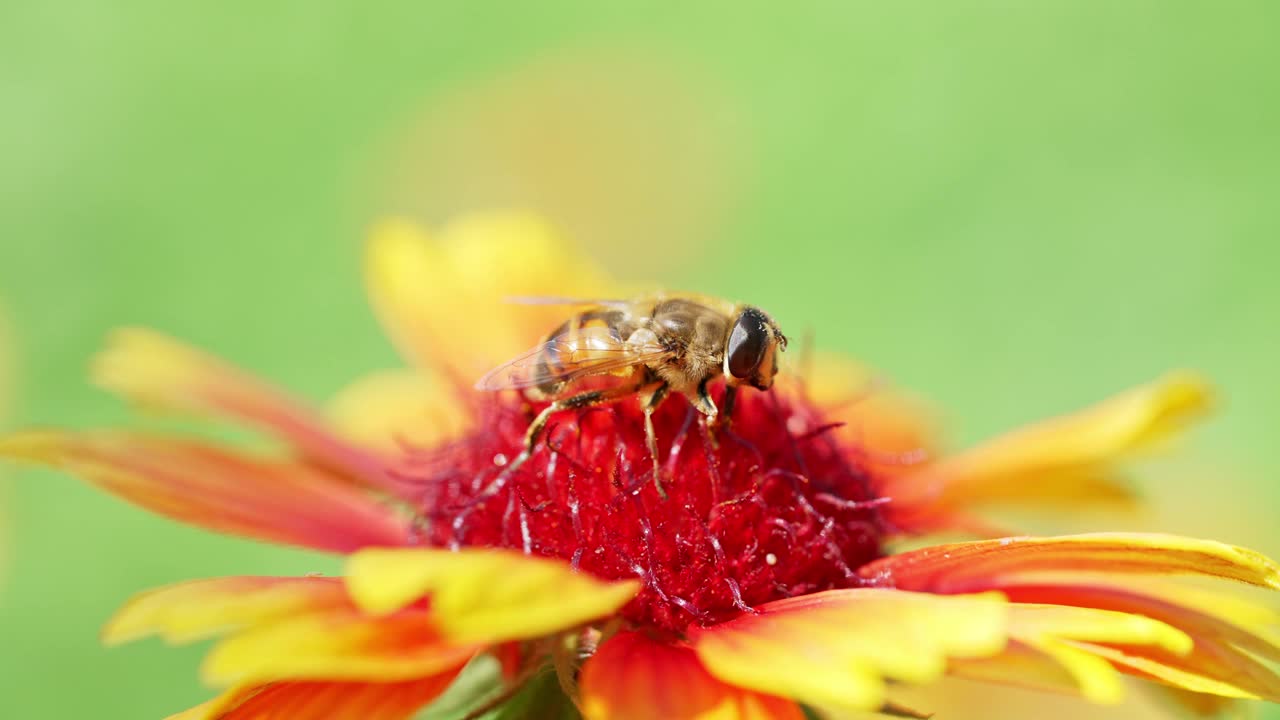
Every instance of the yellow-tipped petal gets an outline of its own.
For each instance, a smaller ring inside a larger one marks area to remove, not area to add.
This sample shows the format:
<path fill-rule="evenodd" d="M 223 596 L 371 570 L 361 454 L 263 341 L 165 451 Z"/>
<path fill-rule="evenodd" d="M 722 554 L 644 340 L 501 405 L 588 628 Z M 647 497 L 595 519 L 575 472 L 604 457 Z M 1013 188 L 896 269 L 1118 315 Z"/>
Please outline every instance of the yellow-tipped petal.
<path fill-rule="evenodd" d="M 691 650 L 686 647 L 654 641 L 637 632 L 622 632 L 607 640 L 583 666 L 580 688 L 584 720 L 649 720 L 656 717 L 665 720 L 802 720 L 804 714 L 794 702 L 728 685 L 709 674 Z"/>
<path fill-rule="evenodd" d="M 1199 718 L 1219 720 L 1250 720 L 1255 717 L 1253 704 L 1238 698 L 1195 692 L 1172 686 L 1160 685 L 1150 688 L 1156 698 L 1172 706 L 1181 714 L 1177 717 Z"/>
<path fill-rule="evenodd" d="M 435 676 L 401 682 L 375 683 L 311 681 L 279 682 L 233 688 L 217 698 L 170 717 L 166 720 L 265 720 L 269 719 L 308 720 L 405 720 L 444 691 L 456 676 L 456 672 L 446 672 Z"/>
<path fill-rule="evenodd" d="M 950 597 L 890 590 L 856 589 L 829 591 L 765 604 L 756 615 L 745 615 L 722 624 L 693 631 L 690 642 L 706 669 L 725 682 L 817 706 L 845 711 L 878 709 L 885 701 L 885 679 L 921 683 L 934 681 L 946 671 L 948 659 L 996 655 L 1006 644 L 1006 605 L 998 594 L 966 597 Z"/>
<path fill-rule="evenodd" d="M 457 641 L 494 643 L 513 639 L 528 638 L 568 628 L 613 612 L 629 601 L 639 589 L 639 581 L 604 582 L 577 572 L 561 561 L 531 557 L 504 550 L 464 550 L 457 552 L 427 549 L 384 550 L 362 551 L 349 558 L 346 579 L 353 599 L 365 611 L 381 614 L 393 612 L 429 595 L 434 621 L 447 636 Z"/>
<path fill-rule="evenodd" d="M 1076 640 L 1104 643 L 1146 645 L 1161 648 L 1175 654 L 1185 655 L 1193 649 L 1193 641 L 1187 634 L 1165 623 L 1139 615 L 1097 609 L 1044 604 L 1010 603 L 1010 635 L 1023 641 L 1032 642 L 1048 638 Z"/>
<path fill-rule="evenodd" d="M 209 402 L 205 399 L 221 384 L 244 390 L 242 384 L 248 379 L 227 364 L 165 335 L 147 328 L 126 327 L 116 329 L 109 335 L 106 346 L 91 364 L 90 374 L 93 381 L 106 389 L 151 406 L 188 411 L 203 411 Z"/>
<path fill-rule="evenodd" d="M 1041 653 L 1068 673 L 1075 684 L 1080 695 L 1090 702 L 1107 705 L 1114 705 L 1123 702 L 1126 694 L 1122 675 L 1108 662 L 1095 654 L 1054 638 L 1044 638 L 1029 644 L 1033 649 Z"/>
<path fill-rule="evenodd" d="M 1213 396 L 1207 383 L 1198 376 L 1186 371 L 1170 374 L 1148 385 L 1140 386 L 1077 413 L 1048 420 L 1005 435 L 923 467 L 894 483 L 891 492 L 898 512 L 935 512 L 941 509 L 989 501 L 1045 503 L 1059 502 L 1073 486 L 1076 494 L 1108 502 L 1128 502 L 1132 493 L 1116 476 L 1112 464 L 1171 436 L 1208 410 Z"/>
<path fill-rule="evenodd" d="M 205 682 L 216 686 L 295 679 L 398 681 L 438 674 L 459 668 L 483 648 L 479 645 L 460 643 L 445 639 L 434 625 L 434 613 L 428 610 L 406 610 L 391 616 L 371 617 L 349 607 L 325 612 L 308 613 L 253 627 L 222 640 L 207 655 L 202 666 L 202 676 Z"/>
<path fill-rule="evenodd" d="M 409 522 L 359 487 L 304 463 L 270 461 L 195 442 L 109 431 L 89 432 L 29 431 L 0 438 L 0 456 L 54 467 L 70 473 L 128 501 L 168 517 L 221 532 L 335 552 L 349 552 L 367 546 L 397 546 L 406 543 Z"/>
<path fill-rule="evenodd" d="M 1101 643 L 1121 643 L 1184 654 L 1191 649 L 1190 640 L 1184 633 L 1163 623 L 1141 616 L 1083 608 L 1033 604 L 1012 603 L 1008 606 L 1010 646 L 998 656 L 953 662 L 950 669 L 958 675 L 982 680 L 1078 694 L 1090 701 L 1101 704 L 1117 704 L 1124 699 L 1125 689 L 1120 672 L 1109 662 L 1091 649 L 1086 641 Z"/>
<path fill-rule="evenodd" d="M 345 388 L 330 401 L 327 414 L 333 427 L 341 436 L 358 445 L 390 455 L 403 452 L 405 446 L 429 448 L 456 436 L 470 425 L 470 413 L 457 398 L 448 382 L 426 368 L 414 370 L 385 371 L 368 375 Z"/>
<path fill-rule="evenodd" d="M 445 227 L 437 236 L 430 236 L 406 220 L 389 220 L 372 229 L 366 249 L 366 278 L 373 304 L 393 340 L 408 357 L 420 365 L 445 368 L 452 377 L 467 388 L 484 372 L 531 346 L 563 320 L 564 308 L 512 305 L 507 299 L 517 296 L 566 296 L 588 298 L 611 294 L 606 277 L 561 240 L 539 219 L 522 213 L 499 213 L 464 217 Z"/>
<path fill-rule="evenodd" d="M 303 577 L 298 578 L 239 576 L 185 582 L 141 593 L 128 601 L 103 628 L 102 635 L 104 643 L 115 645 L 154 634 L 171 643 L 185 643 L 306 612 L 315 612 L 348 606 L 349 602 L 341 582 L 335 578 Z"/>
<path fill-rule="evenodd" d="M 101 387 L 149 407 L 235 421 L 286 441 L 311 460 L 360 480 L 374 487 L 386 487 L 388 483 L 379 459 L 339 439 L 325 427 L 317 412 L 298 400 L 224 361 L 153 330 L 142 328 L 119 328 L 110 335 L 107 345 L 91 364 L 91 377 Z"/>
<path fill-rule="evenodd" d="M 1193 692 L 1210 694 L 1224 697 L 1248 699 L 1260 698 L 1228 682 L 1224 682 L 1197 672 L 1181 668 L 1173 664 L 1154 659 L 1141 652 L 1128 652 L 1122 649 L 1094 643 L 1082 642 L 1069 643 L 1082 651 L 1093 654 L 1130 673 L 1156 680 Z"/>
<path fill-rule="evenodd" d="M 1055 647 L 1064 647 L 1066 651 L 1054 656 L 1015 640 L 1011 640 L 1003 652 L 997 655 L 981 658 L 954 659 L 949 665 L 948 672 L 957 676 L 986 683 L 1006 685 L 1073 696 L 1082 695 L 1094 702 L 1105 704 L 1113 704 L 1124 695 L 1123 677 L 1113 667 L 1101 659 L 1057 642 Z M 1077 665 L 1068 670 L 1079 659 Z"/>
<path fill-rule="evenodd" d="M 1000 584 L 1000 590 L 1016 602 L 1045 603 L 1095 608 L 1143 615 L 1172 625 L 1200 640 L 1214 640 L 1234 645 L 1245 651 L 1273 661 L 1280 661 L 1280 613 L 1271 608 L 1236 596 L 1173 582 L 1163 582 L 1147 577 L 1137 578 L 1100 574 L 1062 572 L 1037 574 L 1020 582 Z"/>
<path fill-rule="evenodd" d="M 1280 699 L 1280 679 L 1273 670 L 1227 642 L 1239 634 L 1219 635 L 1209 631 L 1213 626 L 1189 616 L 1186 610 L 1171 612 L 1166 608 L 1158 618 L 1064 604 L 1099 599 L 1084 592 L 1070 594 L 1070 588 L 1060 588 L 1055 601 L 1065 605 L 1047 605 L 1018 601 L 1010 603 L 1011 646 L 1000 656 L 954 662 L 950 669 L 958 675 L 980 680 L 1081 695 L 1092 702 L 1111 704 L 1122 701 L 1124 692 L 1121 673 L 1159 682 L 1181 691 L 1224 698 L 1247 698 Z M 1228 707 L 1220 701 L 1199 700 L 1195 707 Z M 1013 599 L 1027 594 L 1027 587 L 1010 588 Z"/>
<path fill-rule="evenodd" d="M 999 567 L 959 552 L 943 551 L 943 555 L 988 573 L 978 586 L 999 590 L 1012 600 L 1012 637 L 1054 661 L 1073 676 L 1081 694 L 1100 703 L 1119 700 L 1118 671 L 1162 682 L 1189 691 L 1238 698 L 1280 699 L 1280 675 L 1254 657 L 1276 658 L 1280 650 L 1273 642 L 1275 614 L 1233 597 L 1125 573 L 1180 572 L 1193 571 L 1256 581 L 1265 579 L 1224 563 L 1240 559 L 1230 552 L 1216 554 L 1217 567 L 1205 570 L 1214 560 L 1167 554 L 1167 550 L 1147 552 L 1147 567 L 1137 566 L 1132 558 L 1082 554 L 1075 558 L 1050 552 L 1033 565 Z M 930 577 L 928 569 L 909 582 L 922 580 L 944 591 L 973 588 L 973 584 L 949 574 Z M 989 678 L 1008 670 L 989 663 L 970 663 L 959 669 L 962 674 Z M 1013 675 L 1040 681 L 1052 675 L 1041 670 Z"/>
<path fill-rule="evenodd" d="M 1155 575 L 1189 574 L 1228 579 L 1280 590 L 1280 565 L 1257 552 L 1217 542 L 1163 534 L 1131 533 L 1098 533 L 1040 538 L 1022 537 L 940 545 L 885 557 L 861 568 L 858 573 L 868 580 L 905 589 L 950 593 L 996 589 L 1025 575 L 1040 572 L 1098 572 Z"/>

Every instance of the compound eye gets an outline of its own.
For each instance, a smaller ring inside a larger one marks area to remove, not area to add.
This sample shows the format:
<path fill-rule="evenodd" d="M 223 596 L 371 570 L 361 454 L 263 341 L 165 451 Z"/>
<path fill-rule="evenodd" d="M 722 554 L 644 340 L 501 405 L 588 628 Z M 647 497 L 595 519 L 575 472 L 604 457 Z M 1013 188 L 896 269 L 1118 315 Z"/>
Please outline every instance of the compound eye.
<path fill-rule="evenodd" d="M 749 379 L 762 362 L 768 340 L 767 332 L 764 320 L 755 312 L 747 310 L 740 315 L 729 337 L 727 348 L 728 359 L 727 363 L 729 372 L 737 379 Z"/>

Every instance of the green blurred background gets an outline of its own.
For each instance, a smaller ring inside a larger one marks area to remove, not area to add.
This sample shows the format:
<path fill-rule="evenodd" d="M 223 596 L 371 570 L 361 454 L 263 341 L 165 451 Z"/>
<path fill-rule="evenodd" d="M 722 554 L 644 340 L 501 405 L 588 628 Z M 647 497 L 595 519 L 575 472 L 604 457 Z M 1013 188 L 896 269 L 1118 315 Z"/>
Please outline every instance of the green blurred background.
<path fill-rule="evenodd" d="M 362 372 L 398 362 L 365 307 L 358 262 L 362 229 L 387 211 L 439 222 L 458 210 L 521 205 L 545 212 L 623 277 L 748 299 L 769 308 L 795 335 L 811 332 L 820 348 L 855 354 L 938 403 L 958 444 L 1095 399 L 1179 365 L 1204 369 L 1224 388 L 1223 412 L 1172 460 L 1153 464 L 1144 485 L 1156 512 L 1113 526 L 1173 529 L 1280 551 L 1274 516 L 1280 418 L 1280 249 L 1280 5 L 1267 2 L 811 3 L 786 8 L 744 3 L 699 3 L 697 8 L 586 2 L 501 3 L 7 3 L 0 7 L 0 299 L 12 326 L 17 391 L 7 426 L 137 423 L 122 406 L 84 383 L 83 363 L 112 325 L 147 323 L 209 348 L 319 401 Z M 152 642 L 106 651 L 95 640 L 98 626 L 126 596 L 143 587 L 205 575 L 334 571 L 335 560 L 207 535 L 142 513 L 54 473 L 15 470 L 2 488 L 5 576 L 0 579 L 0 715 L 13 718 L 159 718 L 206 696 L 194 679 L 200 648 L 171 650 Z"/>

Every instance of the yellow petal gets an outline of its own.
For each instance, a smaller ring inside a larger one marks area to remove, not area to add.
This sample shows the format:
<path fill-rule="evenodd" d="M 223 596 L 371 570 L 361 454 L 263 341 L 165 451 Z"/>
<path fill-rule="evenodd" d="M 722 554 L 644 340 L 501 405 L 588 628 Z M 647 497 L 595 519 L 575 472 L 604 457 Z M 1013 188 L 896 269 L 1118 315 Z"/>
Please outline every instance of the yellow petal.
<path fill-rule="evenodd" d="M 349 601 L 344 588 L 337 578 L 236 576 L 185 582 L 141 593 L 128 601 L 104 627 L 102 634 L 105 643 L 117 644 L 156 634 L 171 643 L 185 643 L 306 612 L 313 612 L 349 606 Z"/>
<path fill-rule="evenodd" d="M 205 682 L 216 686 L 295 679 L 358 680 L 388 682 L 405 680 L 447 672 L 460 667 L 483 648 L 479 645 L 454 642 L 443 637 L 434 624 L 434 612 L 427 610 L 406 610 L 390 616 L 372 617 L 351 608 L 307 613 L 252 627 L 220 641 L 208 654 L 202 666 L 202 676 Z"/>
<path fill-rule="evenodd" d="M 858 573 L 868 580 L 904 589 L 951 593 L 996 589 L 1025 575 L 1040 572 L 1100 572 L 1151 575 L 1189 574 L 1229 579 L 1260 586 L 1280 589 L 1280 566 L 1257 552 L 1213 541 L 1161 534 L 1131 533 L 1098 533 L 1040 538 L 1022 537 L 939 545 L 886 557 L 863 566 Z"/>
<path fill-rule="evenodd" d="M 584 665 L 580 684 L 582 709 L 585 720 L 649 720 L 655 718 L 666 720 L 802 720 L 804 715 L 794 702 L 728 685 L 709 674 L 692 651 L 686 647 L 655 641 L 637 632 L 622 632 L 607 640 Z"/>
<path fill-rule="evenodd" d="M 1006 606 L 1000 595 L 950 597 L 890 590 L 855 589 L 830 591 L 769 603 L 761 607 L 758 615 L 745 615 L 720 625 L 694 630 L 690 641 L 700 660 L 713 675 L 728 683 L 822 707 L 843 710 L 874 710 L 885 703 L 885 678 L 918 683 L 932 682 L 945 673 L 949 658 L 980 657 L 999 653 L 1006 644 Z"/>
<path fill-rule="evenodd" d="M 392 456 L 403 453 L 405 447 L 430 448 L 456 436 L 470 425 L 470 413 L 457 398 L 448 382 L 427 369 L 384 371 L 366 376 L 346 387 L 331 400 L 326 412 L 331 424 L 342 437 L 358 445 Z"/>
<path fill-rule="evenodd" d="M 389 485 L 380 461 L 375 457 L 341 440 L 325 427 L 317 412 L 302 402 L 221 360 L 155 331 L 142 328 L 121 328 L 111 334 L 107 346 L 94 360 L 90 373 L 98 385 L 149 407 L 235 421 L 283 439 L 312 461 L 358 479 L 375 488 Z"/>
<path fill-rule="evenodd" d="M 372 229 L 366 251 L 366 277 L 372 302 L 391 338 L 418 365 L 444 368 L 449 376 L 468 389 L 483 372 L 532 346 L 564 319 L 564 307 L 512 305 L 507 299 L 518 296 L 599 297 L 613 295 L 603 274 L 571 249 L 541 221 L 527 214 L 509 213 L 462 217 L 433 238 L 405 220 L 389 220 Z"/>
<path fill-rule="evenodd" d="M 347 583 L 354 601 L 368 612 L 391 613 L 429 595 L 434 618 L 443 632 L 456 641 L 494 643 L 508 640 L 533 637 L 567 628 L 610 614 L 628 602 L 639 589 L 639 581 L 605 582 L 575 571 L 561 561 L 527 556 L 510 551 L 477 549 L 454 552 L 426 549 L 359 551 L 348 560 Z"/>
<path fill-rule="evenodd" d="M 1048 420 L 1008 434 L 927 466 L 895 483 L 891 494 L 900 510 L 916 507 L 927 509 L 993 500 L 1051 503 L 1060 498 L 1077 477 L 1103 499 L 1126 499 L 1130 493 L 1110 468 L 1111 464 L 1165 439 L 1206 412 L 1211 403 L 1211 390 L 1201 378 L 1188 372 L 1176 372 L 1073 414 Z"/>
<path fill-rule="evenodd" d="M 444 691 L 456 676 L 456 672 L 447 672 L 435 676 L 394 683 L 370 683 L 314 681 L 278 682 L 233 688 L 217 698 L 184 712 L 173 715 L 167 720 L 265 720 L 269 719 L 308 720 L 405 720 Z"/>
<path fill-rule="evenodd" d="M 165 516 L 220 532 L 335 552 L 350 552 L 365 546 L 402 546 L 407 540 L 408 521 L 364 490 L 342 479 L 305 464 L 264 460 L 196 442 L 110 431 L 86 432 L 31 431 L 0 438 L 0 456 L 37 463 L 64 470 L 126 500 Z"/>

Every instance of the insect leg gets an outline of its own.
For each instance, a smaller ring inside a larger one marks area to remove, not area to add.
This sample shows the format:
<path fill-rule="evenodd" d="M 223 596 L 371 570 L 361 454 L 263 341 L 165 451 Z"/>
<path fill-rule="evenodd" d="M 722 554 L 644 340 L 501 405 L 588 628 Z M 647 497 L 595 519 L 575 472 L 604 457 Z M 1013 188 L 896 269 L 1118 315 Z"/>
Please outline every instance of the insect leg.
<path fill-rule="evenodd" d="M 666 382 L 661 382 L 644 402 L 643 406 L 645 421 L 646 441 L 653 461 L 655 486 L 660 497 L 664 500 L 668 497 L 660 478 L 660 469 L 656 436 L 653 425 L 652 416 L 657 407 L 668 394 L 669 386 Z"/>
<path fill-rule="evenodd" d="M 561 410 L 578 409 L 607 403 L 633 393 L 639 388 L 638 383 L 610 389 L 585 392 L 555 401 L 542 410 L 532 421 L 527 430 L 521 452 L 509 463 L 500 472 L 488 485 L 469 501 L 466 506 L 454 516 L 452 526 L 454 537 L 450 547 L 457 549 L 460 545 L 460 538 L 468 516 L 479 504 L 497 495 L 507 484 L 520 467 L 531 458 L 551 416 Z"/>
<path fill-rule="evenodd" d="M 714 449 L 718 445 L 715 433 L 709 431 L 718 425 L 719 410 L 710 396 L 707 388 L 710 378 L 706 378 L 698 386 L 696 400 L 693 404 L 695 408 L 706 416 L 707 440 Z"/>
<path fill-rule="evenodd" d="M 505 469 L 504 474 L 511 474 L 532 456 L 551 416 L 565 410 L 582 409 L 611 402 L 633 394 L 642 386 L 639 382 L 606 389 L 584 392 L 554 401 L 542 410 L 531 422 L 526 433 L 522 451 Z"/>
<path fill-rule="evenodd" d="M 726 384 L 723 402 L 723 407 L 719 415 L 712 419 L 711 424 L 718 429 L 722 427 L 727 429 L 731 422 L 738 388 L 734 385 L 730 384 Z"/>
<path fill-rule="evenodd" d="M 718 417 L 719 411 L 711 397 L 707 388 L 710 378 L 706 378 L 698 385 L 697 392 L 697 397 L 694 406 L 697 410 L 707 416 L 709 423 L 714 423 Z"/>

